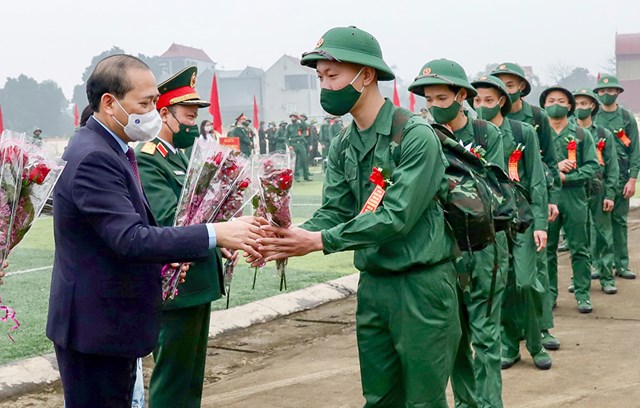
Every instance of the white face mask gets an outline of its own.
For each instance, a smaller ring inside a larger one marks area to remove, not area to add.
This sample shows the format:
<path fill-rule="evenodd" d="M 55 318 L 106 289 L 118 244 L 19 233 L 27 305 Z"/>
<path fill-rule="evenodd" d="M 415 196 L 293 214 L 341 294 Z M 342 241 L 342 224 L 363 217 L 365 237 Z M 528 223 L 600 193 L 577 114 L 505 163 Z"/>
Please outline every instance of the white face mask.
<path fill-rule="evenodd" d="M 144 114 L 129 114 L 122 106 L 118 100 L 114 98 L 119 107 L 127 114 L 128 118 L 127 126 L 123 125 L 112 115 L 112 118 L 123 127 L 125 134 L 133 141 L 142 142 L 146 142 L 151 140 L 158 136 L 162 127 L 162 120 L 156 109 Z"/>
<path fill-rule="evenodd" d="M 213 127 L 208 125 L 204 127 L 204 128 L 206 132 L 211 132 L 213 129 Z"/>

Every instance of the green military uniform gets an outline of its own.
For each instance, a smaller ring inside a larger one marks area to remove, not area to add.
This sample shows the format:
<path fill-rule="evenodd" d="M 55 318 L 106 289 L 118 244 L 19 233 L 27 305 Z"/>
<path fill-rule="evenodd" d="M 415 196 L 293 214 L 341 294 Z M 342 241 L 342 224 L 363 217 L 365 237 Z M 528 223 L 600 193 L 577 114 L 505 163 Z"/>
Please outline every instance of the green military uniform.
<path fill-rule="evenodd" d="M 274 147 L 276 151 L 287 151 L 288 149 L 287 121 L 281 121 L 277 130 L 275 134 L 275 142 Z"/>
<path fill-rule="evenodd" d="M 303 175 L 305 180 L 310 180 L 308 167 L 307 140 L 305 135 L 306 129 L 302 123 L 298 121 L 298 116 L 294 114 L 290 115 L 292 119 L 292 123 L 287 126 L 288 145 L 293 147 L 296 158 L 295 170 L 294 175 L 296 180 L 300 179 L 301 175 Z"/>
<path fill-rule="evenodd" d="M 401 145 L 392 142 L 392 120 L 396 108 L 386 99 L 373 124 L 366 130 L 359 130 L 353 122 L 330 147 L 324 184 L 322 207 L 301 227 L 311 231 L 321 231 L 325 253 L 355 250 L 354 264 L 361 272 L 357 296 L 356 327 L 363 393 L 366 400 L 365 407 L 447 407 L 445 391 L 460 334 L 458 317 L 456 312 L 455 271 L 452 261 L 454 240 L 447 232 L 442 209 L 434 200 L 443 179 L 446 162 L 439 142 L 433 130 L 420 117 L 412 117 L 404 128 Z M 333 29 L 326 33 L 315 50 L 302 56 L 302 64 L 315 67 L 315 62 L 329 55 L 341 61 L 367 65 L 378 69 L 378 80 L 392 80 L 394 75 L 382 59 L 378 43 L 371 35 L 354 27 Z M 388 186 L 380 207 L 372 212 L 359 213 L 375 187 L 369 180 L 373 167 L 381 167 L 394 183 Z M 354 47 L 367 52 L 356 52 Z"/>
<path fill-rule="evenodd" d="M 236 123 L 235 127 L 228 132 L 228 137 L 235 137 L 239 138 L 240 144 L 240 151 L 247 156 L 251 156 L 253 149 L 253 141 L 249 131 L 247 127 L 243 124 L 243 120 L 247 118 L 243 114 L 239 114 L 241 115 L 236 119 Z"/>
<path fill-rule="evenodd" d="M 457 407 L 502 406 L 501 356 L 500 327 L 501 302 L 505 285 L 508 260 L 508 250 L 506 234 L 502 232 L 497 235 L 495 244 L 489 245 L 481 251 L 462 253 L 462 266 L 470 276 L 470 296 L 460 303 L 462 335 L 451 379 Z M 424 86 L 447 85 L 466 89 L 469 98 L 476 96 L 476 91 L 468 81 L 466 74 L 460 64 L 444 59 L 429 62 L 423 66 L 418 77 L 409 87 L 409 91 L 424 96 Z M 465 126 L 453 132 L 456 139 L 462 142 L 465 146 L 482 147 L 485 152 L 483 159 L 504 168 L 504 156 L 501 136 L 498 128 L 489 122 L 467 118 Z M 494 268 L 496 277 L 495 286 L 492 294 L 492 287 Z M 488 304 L 493 304 L 489 314 Z M 472 355 L 471 344 L 475 355 L 475 359 Z M 463 289 L 459 286 L 459 297 Z"/>
<path fill-rule="evenodd" d="M 635 277 L 629 270 L 628 242 L 627 237 L 628 231 L 627 220 L 629 209 L 629 199 L 623 198 L 623 188 L 630 178 L 637 179 L 640 168 L 640 149 L 637 123 L 632 113 L 618 105 L 614 112 L 606 112 L 601 108 L 595 118 L 596 124 L 610 130 L 616 137 L 617 142 L 616 147 L 619 165 L 619 182 L 614 200 L 614 209 L 612 213 L 613 246 L 616 271 L 618 275 L 627 278 Z M 616 78 L 610 75 L 601 75 L 595 90 L 596 94 L 599 89 L 612 87 L 623 91 Z M 624 135 L 619 131 L 624 129 Z"/>
<path fill-rule="evenodd" d="M 319 135 L 319 141 L 322 147 L 322 161 L 326 160 L 328 151 L 332 140 L 332 136 L 330 132 L 331 121 L 330 117 L 325 117 L 325 123 L 321 124 Z"/>
<path fill-rule="evenodd" d="M 191 265 L 186 281 L 179 286 L 179 295 L 167 302 L 163 308 L 161 328 L 157 346 L 153 353 L 155 362 L 155 366 L 150 382 L 150 405 L 154 407 L 199 407 L 204 377 L 211 303 L 222 296 L 222 278 L 220 256 L 216 250 L 212 250 L 211 256 L 208 261 Z M 183 186 L 188 165 L 188 159 L 182 151 L 174 148 L 168 143 L 157 138 L 150 142 L 140 145 L 135 149 L 142 184 L 153 214 L 160 226 L 173 226 L 176 208 Z M 161 95 L 194 82 L 196 67 L 189 67 L 158 86 Z M 207 102 L 200 100 L 193 89 L 194 96 L 180 103 L 195 104 L 199 106 L 208 106 Z M 156 107 L 163 108 L 162 98 Z"/>
<path fill-rule="evenodd" d="M 548 116 L 545 111 L 522 100 L 522 107 L 519 111 L 510 113 L 506 118 L 526 123 L 534 127 L 536 131 L 541 152 L 544 171 L 549 174 L 553 181 L 547 189 L 547 198 L 548 204 L 558 204 L 561 185 L 558 167 L 557 155 L 553 141 Z M 552 310 L 554 306 L 553 298 L 550 294 L 549 279 L 546 250 L 537 252 L 537 270 L 538 278 L 544 289 L 545 297 L 539 318 L 540 327 L 545 335 L 550 337 L 554 345 L 554 349 L 559 347 L 559 342 L 548 334 L 548 330 L 554 327 Z M 508 62 L 499 65 L 491 74 L 498 77 L 502 74 L 514 75 L 524 81 L 525 87 L 519 99 L 529 94 L 531 90 L 531 86 L 525 75 L 524 70 L 517 64 Z"/>
<path fill-rule="evenodd" d="M 270 123 L 269 121 L 269 126 L 266 131 L 266 136 L 268 144 L 268 153 L 272 153 L 276 151 L 276 134 L 277 130 L 275 122 L 271 121 Z"/>
<path fill-rule="evenodd" d="M 574 96 L 586 96 L 590 98 L 595 106 L 589 115 L 592 125 L 586 128 L 594 139 L 594 143 L 599 154 L 598 159 L 600 165 L 599 170 L 591 181 L 590 186 L 589 206 L 591 218 L 591 230 L 589 235 L 591 239 L 591 263 L 595 274 L 599 276 L 602 289 L 607 293 L 615 293 L 615 279 L 613 274 L 614 258 L 613 240 L 611 220 L 611 212 L 603 212 L 603 201 L 607 199 L 615 202 L 616 192 L 618 186 L 619 172 L 618 158 L 616 148 L 616 142 L 612 133 L 607 129 L 596 125 L 593 120 L 599 109 L 599 101 L 597 97 L 592 91 L 584 89 L 574 91 Z"/>
<path fill-rule="evenodd" d="M 557 250 L 560 230 L 563 226 L 568 238 L 571 256 L 575 294 L 580 312 L 587 313 L 591 311 L 590 294 L 591 274 L 589 266 L 589 241 L 587 235 L 588 203 L 586 192 L 586 184 L 598 172 L 598 164 L 595 146 L 593 139 L 587 130 L 583 130 L 584 137 L 575 129 L 581 129 L 575 123 L 569 122 L 558 134 L 552 129 L 553 138 L 558 156 L 559 161 L 569 158 L 568 143 L 575 139 L 576 145 L 576 168 L 567 174 L 562 186 L 558 205 L 560 214 L 554 222 L 550 223 L 547 254 L 550 286 L 554 304 L 558 297 L 557 276 L 558 271 Z M 551 91 L 560 91 L 565 93 L 571 105 L 570 115 L 575 108 L 575 100 L 572 93 L 562 87 L 552 87 L 545 90 L 540 97 L 540 103 L 543 107 L 547 96 Z"/>

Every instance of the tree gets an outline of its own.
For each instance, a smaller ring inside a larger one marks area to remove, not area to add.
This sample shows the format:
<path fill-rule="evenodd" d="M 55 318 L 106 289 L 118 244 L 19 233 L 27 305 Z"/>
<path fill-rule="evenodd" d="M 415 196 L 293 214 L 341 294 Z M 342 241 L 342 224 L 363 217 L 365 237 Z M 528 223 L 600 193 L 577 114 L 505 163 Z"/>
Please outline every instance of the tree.
<path fill-rule="evenodd" d="M 570 75 L 575 68 L 572 66 L 563 63 L 559 62 L 547 67 L 545 71 L 548 77 L 552 80 L 553 84 L 559 84 L 562 80 Z"/>
<path fill-rule="evenodd" d="M 573 91 L 579 88 L 585 88 L 590 89 L 594 86 L 596 82 L 596 78 L 594 76 L 590 75 L 588 70 L 581 67 L 577 67 L 572 70 L 567 76 L 558 81 L 559 85 L 571 91 Z"/>
<path fill-rule="evenodd" d="M 73 92 L 72 102 L 76 104 L 81 111 L 88 104 L 88 100 L 86 94 L 86 82 L 98 63 L 103 59 L 111 55 L 119 54 L 123 54 L 124 50 L 114 45 L 111 49 L 104 51 L 98 55 L 93 57 L 89 66 L 85 68 L 82 77 L 82 83 L 75 86 Z"/>
<path fill-rule="evenodd" d="M 470 77 L 471 82 L 479 80 L 481 77 L 487 75 L 498 67 L 499 63 L 490 63 L 485 66 L 485 67 L 483 71 L 478 72 Z"/>

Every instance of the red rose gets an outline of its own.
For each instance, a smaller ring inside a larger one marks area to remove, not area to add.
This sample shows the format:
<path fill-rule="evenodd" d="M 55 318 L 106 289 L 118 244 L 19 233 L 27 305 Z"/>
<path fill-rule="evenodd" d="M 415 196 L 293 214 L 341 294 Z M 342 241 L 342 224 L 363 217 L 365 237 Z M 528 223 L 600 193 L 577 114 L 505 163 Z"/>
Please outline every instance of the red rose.
<path fill-rule="evenodd" d="M 472 147 L 471 149 L 470 147 L 470 152 L 476 156 L 478 158 L 482 158 L 481 155 L 476 149 Z"/>
<path fill-rule="evenodd" d="M 520 160 L 523 154 L 524 153 L 520 150 L 516 150 L 512 152 L 511 156 L 511 160 L 516 161 L 516 162 Z"/>
<path fill-rule="evenodd" d="M 218 166 L 222 163 L 224 156 L 222 152 L 219 152 L 214 158 L 213 160 L 215 165 Z"/>
<path fill-rule="evenodd" d="M 240 190 L 244 190 L 249 187 L 250 183 L 250 180 L 247 178 L 240 182 L 238 187 Z"/>
<path fill-rule="evenodd" d="M 42 184 L 46 178 L 49 173 L 51 169 L 47 167 L 45 163 L 41 163 L 37 165 L 30 171 L 28 179 L 30 183 L 31 182 L 38 184 Z"/>
<path fill-rule="evenodd" d="M 567 144 L 567 150 L 570 150 L 575 151 L 577 147 L 577 143 L 574 139 Z"/>
<path fill-rule="evenodd" d="M 289 190 L 292 186 L 293 177 L 292 176 L 292 171 L 289 169 L 287 169 L 282 172 L 280 178 L 279 176 L 277 180 L 279 189 L 284 191 Z"/>
<path fill-rule="evenodd" d="M 626 133 L 624 129 L 620 129 L 616 134 L 618 138 L 622 138 L 626 136 Z"/>
<path fill-rule="evenodd" d="M 603 150 L 605 146 L 605 142 L 604 140 L 600 140 L 597 145 L 597 149 L 601 151 Z"/>
<path fill-rule="evenodd" d="M 370 181 L 374 184 L 383 188 L 384 188 L 386 184 L 384 180 L 384 178 L 382 174 L 378 168 L 373 168 L 372 172 L 369 178 Z"/>

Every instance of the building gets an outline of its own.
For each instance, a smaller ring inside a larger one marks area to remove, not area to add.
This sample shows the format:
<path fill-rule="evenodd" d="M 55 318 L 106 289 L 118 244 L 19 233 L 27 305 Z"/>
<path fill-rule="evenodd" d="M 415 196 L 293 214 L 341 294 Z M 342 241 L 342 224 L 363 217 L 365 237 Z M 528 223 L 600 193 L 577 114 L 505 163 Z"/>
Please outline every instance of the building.
<path fill-rule="evenodd" d="M 615 46 L 616 64 L 616 75 L 621 85 L 625 90 L 619 97 L 620 103 L 635 113 L 640 112 L 640 33 L 635 33 L 631 34 L 616 34 Z"/>
<path fill-rule="evenodd" d="M 217 75 L 218 88 L 222 119 L 224 126 L 227 127 L 234 124 L 235 119 L 242 113 L 248 118 L 253 120 L 253 107 L 255 96 L 259 111 L 259 119 L 264 121 L 263 106 L 263 97 L 264 85 L 263 87 L 265 73 L 262 69 L 248 66 L 244 70 L 222 71 L 220 70 L 216 71 Z M 208 84 L 210 90 L 213 77 L 213 73 L 207 73 L 207 76 L 203 75 L 201 79 L 204 83 Z"/>
<path fill-rule="evenodd" d="M 214 73 L 216 64 L 210 57 L 201 49 L 186 46 L 173 43 L 158 59 L 158 66 L 161 71 L 159 76 L 163 79 L 168 78 L 185 68 L 189 66 L 197 66 L 199 74 L 208 70 Z"/>

